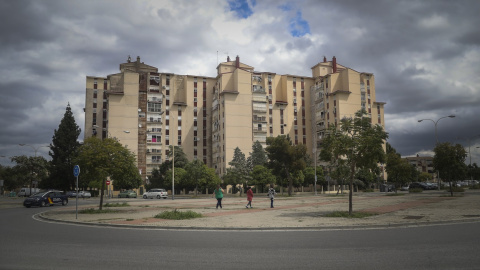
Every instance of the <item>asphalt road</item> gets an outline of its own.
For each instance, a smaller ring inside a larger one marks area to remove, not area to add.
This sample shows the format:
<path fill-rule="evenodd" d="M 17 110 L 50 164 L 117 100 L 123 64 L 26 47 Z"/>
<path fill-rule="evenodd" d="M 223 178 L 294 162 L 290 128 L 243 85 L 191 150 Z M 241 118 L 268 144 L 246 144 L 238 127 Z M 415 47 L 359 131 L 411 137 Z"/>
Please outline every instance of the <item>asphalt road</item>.
<path fill-rule="evenodd" d="M 33 215 L 48 208 L 18 208 L 0 209 L 0 269 L 147 269 L 151 268 L 180 269 L 480 269 L 480 257 L 477 253 L 480 241 L 479 223 L 431 226 L 425 227 L 364 230 L 300 231 L 202 231 L 156 230 L 95 227 L 50 223 L 32 219 Z"/>

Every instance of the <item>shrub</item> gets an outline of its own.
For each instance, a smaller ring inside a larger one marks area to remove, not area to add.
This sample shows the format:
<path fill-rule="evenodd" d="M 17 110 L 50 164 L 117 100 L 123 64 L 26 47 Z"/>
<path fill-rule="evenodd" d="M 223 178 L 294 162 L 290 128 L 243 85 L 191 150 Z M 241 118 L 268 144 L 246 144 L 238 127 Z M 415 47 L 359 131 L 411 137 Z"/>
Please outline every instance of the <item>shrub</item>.
<path fill-rule="evenodd" d="M 117 211 L 109 209 L 103 209 L 101 210 L 92 208 L 88 208 L 79 211 L 80 214 L 93 214 L 110 213 L 116 213 Z"/>
<path fill-rule="evenodd" d="M 370 188 L 363 190 L 365 192 L 374 192 L 374 189 Z"/>
<path fill-rule="evenodd" d="M 349 215 L 349 212 L 345 211 L 338 211 L 330 213 L 329 213 L 324 216 L 327 217 L 335 217 L 354 218 L 363 218 L 372 216 L 377 215 L 376 213 L 362 212 L 353 212 L 352 215 Z"/>
<path fill-rule="evenodd" d="M 455 192 L 463 192 L 466 190 L 462 187 L 460 187 L 452 186 L 452 191 Z M 450 189 L 446 189 L 447 192 L 450 192 Z"/>
<path fill-rule="evenodd" d="M 104 207 L 124 207 L 131 206 L 126 202 L 122 202 L 124 203 L 108 203 L 104 204 Z"/>
<path fill-rule="evenodd" d="M 421 188 L 410 188 L 409 191 L 409 193 L 419 193 L 423 192 L 423 189 Z"/>
<path fill-rule="evenodd" d="M 175 211 L 165 211 L 153 217 L 155 218 L 166 219 L 179 220 L 190 219 L 202 217 L 203 216 L 199 213 L 198 213 L 191 211 L 190 210 L 185 212 L 177 211 L 177 209 L 173 210 Z"/>

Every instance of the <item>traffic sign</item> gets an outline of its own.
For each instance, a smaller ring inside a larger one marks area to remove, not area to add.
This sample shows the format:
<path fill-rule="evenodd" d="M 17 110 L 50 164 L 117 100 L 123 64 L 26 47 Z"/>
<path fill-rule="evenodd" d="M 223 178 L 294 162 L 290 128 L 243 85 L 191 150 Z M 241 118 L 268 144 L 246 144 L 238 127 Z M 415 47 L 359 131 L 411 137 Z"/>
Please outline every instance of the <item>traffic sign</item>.
<path fill-rule="evenodd" d="M 74 168 L 74 176 L 77 177 L 78 177 L 80 173 L 80 169 L 79 165 L 75 165 Z"/>
<path fill-rule="evenodd" d="M 110 185 L 110 181 L 107 180 L 106 183 L 106 185 Z"/>

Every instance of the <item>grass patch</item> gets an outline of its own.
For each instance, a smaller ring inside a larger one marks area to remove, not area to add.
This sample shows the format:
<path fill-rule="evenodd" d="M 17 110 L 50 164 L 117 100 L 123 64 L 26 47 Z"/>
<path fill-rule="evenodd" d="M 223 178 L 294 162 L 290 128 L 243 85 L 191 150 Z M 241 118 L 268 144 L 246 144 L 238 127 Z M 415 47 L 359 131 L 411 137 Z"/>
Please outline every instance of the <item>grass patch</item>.
<path fill-rule="evenodd" d="M 190 210 L 185 212 L 179 211 L 178 212 L 176 208 L 175 210 L 171 211 L 165 211 L 161 213 L 154 216 L 154 218 L 167 219 L 176 220 L 180 220 L 189 219 L 198 218 L 202 217 L 202 214 L 194 212 Z"/>
<path fill-rule="evenodd" d="M 126 207 L 131 206 L 126 202 L 122 202 L 124 203 L 108 203 L 104 204 L 104 207 Z"/>
<path fill-rule="evenodd" d="M 129 218 L 131 219 L 126 219 L 126 221 L 133 221 L 135 219 L 133 219 Z"/>
<path fill-rule="evenodd" d="M 345 211 L 334 211 L 336 212 L 329 213 L 324 216 L 327 217 L 334 217 L 353 218 L 364 218 L 377 215 L 378 214 L 373 213 L 361 212 L 353 212 L 352 215 L 349 215 L 349 212 Z"/>
<path fill-rule="evenodd" d="M 102 210 L 91 208 L 87 208 L 89 209 L 84 209 L 79 211 L 79 213 L 84 214 L 95 214 L 110 213 L 114 213 L 119 212 L 114 210 L 108 209 L 102 209 Z"/>
<path fill-rule="evenodd" d="M 403 196 L 406 194 L 402 193 L 389 193 L 385 196 Z"/>
<path fill-rule="evenodd" d="M 364 192 L 374 192 L 374 189 L 366 189 L 364 190 L 362 191 Z"/>

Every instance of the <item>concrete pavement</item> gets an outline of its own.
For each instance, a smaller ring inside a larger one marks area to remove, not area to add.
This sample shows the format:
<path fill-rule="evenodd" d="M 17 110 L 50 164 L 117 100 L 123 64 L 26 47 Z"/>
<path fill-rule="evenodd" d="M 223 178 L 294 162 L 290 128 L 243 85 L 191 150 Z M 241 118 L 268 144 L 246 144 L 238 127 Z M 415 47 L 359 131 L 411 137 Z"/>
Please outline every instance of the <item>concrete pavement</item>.
<path fill-rule="evenodd" d="M 216 199 L 209 197 L 170 200 L 158 199 L 151 200 L 110 199 L 105 202 L 114 203 L 128 202 L 128 207 L 107 207 L 103 209 L 114 209 L 117 213 L 91 214 L 78 214 L 78 220 L 75 213 L 75 201 L 71 200 L 69 206 L 65 207 L 57 206 L 49 208 L 37 216 L 43 219 L 54 221 L 92 225 L 170 229 L 235 229 L 239 230 L 300 229 L 337 229 L 394 227 L 428 225 L 461 222 L 480 222 L 480 191 L 468 189 L 465 193 L 450 197 L 446 191 L 427 191 L 415 194 L 405 193 L 401 196 L 394 196 L 390 193 L 355 193 L 353 199 L 353 206 L 354 212 L 368 212 L 376 214 L 365 218 L 341 218 L 325 217 L 325 214 L 337 211 L 348 211 L 348 194 L 340 195 L 298 195 L 290 197 L 278 196 L 275 200 L 275 208 L 270 208 L 270 201 L 265 194 L 256 194 L 253 199 L 253 208 L 246 209 L 246 197 L 228 196 L 223 199 L 223 209 L 215 209 Z M 175 209 L 182 211 L 192 211 L 201 213 L 204 217 L 186 220 L 170 220 L 154 218 L 154 216 L 164 211 L 170 211 Z M 79 210 L 87 208 L 98 208 L 98 203 L 94 205 L 92 199 L 92 205 L 79 207 Z"/>

